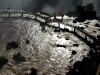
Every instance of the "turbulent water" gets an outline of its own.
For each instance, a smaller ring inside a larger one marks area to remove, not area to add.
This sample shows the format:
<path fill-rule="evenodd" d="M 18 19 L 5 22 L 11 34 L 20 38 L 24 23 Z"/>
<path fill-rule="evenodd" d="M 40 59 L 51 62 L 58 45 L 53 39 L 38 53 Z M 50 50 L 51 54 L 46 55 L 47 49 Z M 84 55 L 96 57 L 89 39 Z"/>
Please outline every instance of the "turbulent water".
<path fill-rule="evenodd" d="M 19 75 L 30 74 L 30 70 L 31 68 L 35 68 L 38 72 L 38 75 L 42 75 L 44 74 L 49 75 L 53 75 L 57 74 L 66 75 L 66 72 L 68 72 L 74 63 L 74 62 L 79 61 L 80 61 L 84 58 L 83 57 L 87 56 L 88 52 L 89 52 L 89 48 L 85 43 L 81 41 L 76 37 L 73 34 L 66 32 L 55 33 L 52 28 L 48 29 L 50 28 L 46 27 L 46 32 L 42 32 L 41 27 L 39 22 L 28 19 L 1 19 L 0 24 L 0 56 L 5 56 L 8 60 L 9 58 L 9 62 L 5 65 L 0 73 L 6 75 L 7 72 L 10 75 Z M 25 57 L 26 61 L 19 64 L 15 64 L 14 61 L 15 60 L 12 60 L 14 54 L 18 53 L 19 52 Z M 8 43 L 12 42 L 13 41 L 17 43 L 18 43 L 18 48 L 9 50 L 8 51 L 6 50 L 7 44 Z M 61 47 L 57 47 L 56 44 L 65 45 L 66 47 L 67 48 Z M 72 55 L 72 51 L 74 50 L 78 53 L 76 55 Z M 73 44 L 77 44 L 76 43 L 80 45 L 78 47 L 74 47 Z M 28 44 L 26 44 L 26 40 L 29 40 L 30 43 Z M 68 38 L 67 40 L 64 38 Z M 25 69 L 27 70 L 24 70 Z"/>

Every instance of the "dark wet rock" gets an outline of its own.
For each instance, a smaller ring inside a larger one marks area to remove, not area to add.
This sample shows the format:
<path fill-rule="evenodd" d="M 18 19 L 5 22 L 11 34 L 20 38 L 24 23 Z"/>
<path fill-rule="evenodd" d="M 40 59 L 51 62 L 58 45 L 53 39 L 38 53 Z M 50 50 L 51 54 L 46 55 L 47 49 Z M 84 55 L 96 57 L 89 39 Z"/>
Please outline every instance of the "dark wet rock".
<path fill-rule="evenodd" d="M 26 40 L 26 44 L 30 44 L 30 41 L 28 40 Z"/>
<path fill-rule="evenodd" d="M 87 27 L 89 26 L 85 25 L 87 29 Z"/>
<path fill-rule="evenodd" d="M 74 55 L 77 53 L 74 49 L 72 52 L 73 56 Z"/>
<path fill-rule="evenodd" d="M 78 27 L 82 30 L 86 28 L 83 27 Z"/>
<path fill-rule="evenodd" d="M 73 23 L 77 23 L 77 21 L 75 20 L 73 20 Z"/>
<path fill-rule="evenodd" d="M 73 23 L 78 22 L 84 22 L 86 20 L 83 18 L 75 18 L 77 19 L 73 20 Z"/>
<path fill-rule="evenodd" d="M 96 33 L 96 31 L 92 31 L 95 33 Z"/>
<path fill-rule="evenodd" d="M 10 42 L 12 43 L 7 43 L 6 51 L 7 49 L 7 51 L 13 48 L 14 49 L 18 48 L 18 44 L 14 42 Z"/>
<path fill-rule="evenodd" d="M 97 38 L 100 39 L 100 35 L 97 35 Z"/>
<path fill-rule="evenodd" d="M 97 22 L 95 25 L 96 27 L 100 27 L 100 26 Z"/>
<path fill-rule="evenodd" d="M 80 45 L 78 44 L 74 44 L 72 45 L 78 47 Z"/>
<path fill-rule="evenodd" d="M 3 65 L 5 65 L 8 61 L 9 60 L 4 57 L 2 55 L 0 58 L 0 69 L 2 69 Z"/>
<path fill-rule="evenodd" d="M 58 47 L 62 47 L 66 48 L 66 46 L 57 44 L 56 46 Z"/>
<path fill-rule="evenodd" d="M 66 32 L 67 31 L 68 33 L 69 29 L 66 28 L 61 31 Z"/>
<path fill-rule="evenodd" d="M 54 32 L 60 32 L 60 29 L 55 29 Z"/>
<path fill-rule="evenodd" d="M 15 64 L 19 64 L 21 62 L 25 62 L 26 61 L 24 56 L 21 55 L 21 53 L 18 53 L 13 55 L 13 60 L 15 60 Z"/>
<path fill-rule="evenodd" d="M 68 40 L 70 39 L 66 38 L 64 39 Z"/>
<path fill-rule="evenodd" d="M 31 74 L 29 75 L 37 75 L 37 70 L 33 68 L 31 70 Z"/>
<path fill-rule="evenodd" d="M 40 22 L 40 26 L 46 25 L 45 24 L 45 22 Z"/>

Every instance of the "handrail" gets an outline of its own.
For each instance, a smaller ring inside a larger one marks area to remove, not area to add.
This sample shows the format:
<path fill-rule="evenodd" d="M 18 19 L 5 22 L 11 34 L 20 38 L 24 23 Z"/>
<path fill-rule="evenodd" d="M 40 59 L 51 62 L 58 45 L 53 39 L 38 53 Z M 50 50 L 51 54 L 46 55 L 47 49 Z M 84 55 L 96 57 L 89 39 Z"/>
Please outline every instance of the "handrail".
<path fill-rule="evenodd" d="M 18 14 L 19 13 L 20 13 L 22 18 L 24 18 L 23 15 L 25 14 L 29 14 L 37 16 L 45 20 L 46 23 L 48 19 L 49 20 L 50 17 L 54 15 L 48 15 L 48 17 L 41 16 L 41 13 L 40 15 L 35 13 L 22 11 L 18 11 L 14 10 L 16 11 L 0 11 L 0 14 L 8 14 L 9 19 L 10 17 L 10 15 L 14 13 Z M 75 26 L 68 24 L 64 24 L 74 28 L 75 29 L 76 29 L 84 34 L 86 36 L 91 38 L 89 39 L 91 39 L 95 42 L 96 41 L 96 37 L 83 30 L 82 30 L 79 28 Z M 6 17 L 1 17 L 4 18 L 8 18 Z M 51 21 L 52 20 L 48 21 L 51 22 Z M 56 28 L 57 28 L 59 27 L 54 27 Z M 65 22 L 60 22 L 63 23 Z M 61 27 L 60 29 L 62 30 Z M 50 26 L 49 24 L 48 26 Z M 55 26 L 51 26 L 53 27 Z M 61 13 L 60 12 L 60 14 L 61 14 Z M 31 17 L 30 16 L 30 18 L 31 18 Z"/>

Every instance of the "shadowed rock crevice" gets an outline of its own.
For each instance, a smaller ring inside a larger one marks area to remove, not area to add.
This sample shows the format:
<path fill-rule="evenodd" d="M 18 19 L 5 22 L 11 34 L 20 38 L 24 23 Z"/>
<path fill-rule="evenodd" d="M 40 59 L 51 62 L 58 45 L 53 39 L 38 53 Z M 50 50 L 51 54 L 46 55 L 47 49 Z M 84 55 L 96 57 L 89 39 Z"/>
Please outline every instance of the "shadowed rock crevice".
<path fill-rule="evenodd" d="M 7 43 L 6 51 L 7 49 L 7 51 L 13 48 L 14 49 L 18 48 L 18 44 L 14 42 L 10 42 L 12 43 Z"/>

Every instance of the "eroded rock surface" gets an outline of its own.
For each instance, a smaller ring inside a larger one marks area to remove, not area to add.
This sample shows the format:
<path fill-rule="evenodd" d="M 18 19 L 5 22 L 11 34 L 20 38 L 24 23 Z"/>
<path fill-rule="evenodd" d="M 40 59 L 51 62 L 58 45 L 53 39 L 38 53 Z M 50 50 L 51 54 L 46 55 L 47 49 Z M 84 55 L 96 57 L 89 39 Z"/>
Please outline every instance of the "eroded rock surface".
<path fill-rule="evenodd" d="M 23 19 L 2 19 L 0 22 L 0 50 L 0 56 L 4 56 L 8 59 L 8 63 L 4 65 L 2 69 L 0 70 L 0 74 L 5 75 L 29 75 L 31 74 L 31 70 L 32 68 L 36 70 L 37 75 L 66 75 L 67 72 L 72 68 L 73 68 L 73 64 L 78 61 L 82 61 L 84 57 L 86 57 L 88 54 L 90 50 L 90 48 L 83 42 L 71 33 L 67 32 L 54 32 L 54 29 L 46 27 L 45 26 L 45 30 L 48 32 L 42 32 L 42 27 L 41 27 L 39 22 L 33 20 Z M 25 59 L 25 63 L 24 61 L 22 61 L 19 63 L 17 65 L 13 59 L 13 55 L 18 53 L 19 51 L 23 57 L 24 55 Z M 10 50 L 6 50 L 6 47 L 9 42 L 11 44 L 12 40 L 13 41 L 18 44 L 18 47 L 16 48 L 11 47 Z M 57 25 L 54 23 L 52 23 L 52 25 Z M 70 28 L 69 28 L 70 30 L 72 29 Z M 72 19 L 73 21 L 73 18 Z"/>

